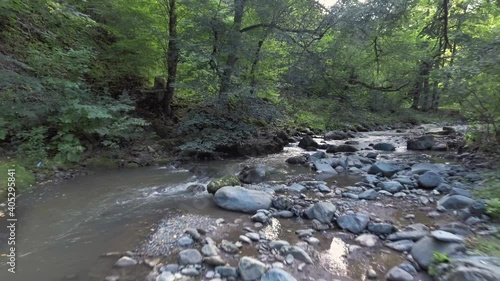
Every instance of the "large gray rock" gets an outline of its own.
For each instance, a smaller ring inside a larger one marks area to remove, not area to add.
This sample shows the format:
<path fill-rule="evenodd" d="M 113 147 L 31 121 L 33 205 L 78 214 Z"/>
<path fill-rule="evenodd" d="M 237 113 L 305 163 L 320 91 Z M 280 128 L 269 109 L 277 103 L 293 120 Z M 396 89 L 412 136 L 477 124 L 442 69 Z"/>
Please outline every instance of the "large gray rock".
<path fill-rule="evenodd" d="M 389 281 L 412 281 L 415 279 L 414 278 L 411 274 L 399 267 L 394 267 L 387 273 L 386 280 Z"/>
<path fill-rule="evenodd" d="M 449 195 L 461 195 L 467 197 L 472 197 L 472 193 L 468 190 L 461 188 L 456 187 L 452 187 L 449 193 Z"/>
<path fill-rule="evenodd" d="M 449 169 L 449 166 L 444 164 L 421 163 L 420 163 L 416 164 L 414 164 L 411 168 L 411 172 L 414 174 L 422 174 L 428 171 L 438 172 Z"/>
<path fill-rule="evenodd" d="M 356 234 L 362 232 L 367 227 L 369 220 L 369 215 L 362 213 L 358 213 L 354 214 L 348 214 L 340 216 L 337 220 L 337 224 L 338 224 L 340 228 L 344 229 Z"/>
<path fill-rule="evenodd" d="M 297 281 L 293 276 L 284 270 L 279 268 L 271 268 L 273 269 L 268 270 L 264 276 L 262 277 L 260 281 Z"/>
<path fill-rule="evenodd" d="M 307 161 L 306 157 L 302 156 L 294 156 L 289 158 L 285 161 L 289 164 L 296 165 L 302 165 L 306 163 Z"/>
<path fill-rule="evenodd" d="M 386 151 L 394 151 L 396 150 L 395 146 L 389 143 L 378 143 L 373 146 L 373 147 L 375 150 Z"/>
<path fill-rule="evenodd" d="M 379 174 L 379 173 L 386 177 L 391 177 L 395 174 L 402 169 L 400 166 L 395 164 L 382 162 L 377 162 L 370 167 L 368 171 L 368 174 L 374 174 L 372 175 Z"/>
<path fill-rule="evenodd" d="M 300 141 L 298 145 L 300 148 L 307 149 L 310 147 L 318 148 L 319 144 L 315 141 L 309 136 L 304 136 Z"/>
<path fill-rule="evenodd" d="M 433 146 L 435 141 L 433 136 L 431 135 L 427 135 L 415 139 L 411 139 L 407 141 L 407 149 L 410 150 L 430 150 Z"/>
<path fill-rule="evenodd" d="M 373 189 L 369 189 L 359 194 L 358 197 L 359 199 L 370 200 L 376 200 L 378 195 L 378 193 L 377 191 Z"/>
<path fill-rule="evenodd" d="M 247 281 L 256 280 L 262 277 L 264 274 L 266 270 L 266 265 L 260 261 L 250 257 L 242 257 L 239 262 L 238 264 L 238 268 L 240 275 L 241 279 Z"/>
<path fill-rule="evenodd" d="M 318 172 L 332 174 L 338 174 L 333 167 L 329 164 L 324 162 L 324 161 L 319 160 L 315 162 L 314 163 L 314 167 Z"/>
<path fill-rule="evenodd" d="M 194 249 L 188 249 L 184 250 L 179 253 L 178 262 L 181 265 L 195 264 L 199 264 L 202 262 L 203 258 L 201 254 L 198 250 Z"/>
<path fill-rule="evenodd" d="M 218 248 L 217 248 L 215 244 L 211 243 L 208 243 L 202 247 L 201 251 L 204 256 L 218 256 L 219 254 Z"/>
<path fill-rule="evenodd" d="M 437 267 L 435 276 L 437 281 L 496 281 L 500 280 L 500 259 L 495 257 L 471 256 L 472 257 L 453 258 L 451 262 L 441 264 Z"/>
<path fill-rule="evenodd" d="M 438 205 L 451 210 L 456 210 L 466 208 L 473 204 L 474 203 L 474 199 L 460 195 L 447 195 L 442 198 L 438 201 Z"/>
<path fill-rule="evenodd" d="M 436 230 L 431 232 L 430 236 L 437 240 L 445 242 L 449 242 L 462 243 L 464 242 L 464 238 L 449 232 L 441 230 Z"/>
<path fill-rule="evenodd" d="M 242 187 L 236 186 L 228 186 L 222 188 L 217 191 L 214 197 L 214 201 L 216 205 L 224 209 L 243 212 L 248 213 L 254 213 L 260 209 L 268 209 L 271 207 L 272 199 L 272 195 L 266 192 L 254 190 L 250 190 Z"/>
<path fill-rule="evenodd" d="M 327 148 L 326 152 L 330 153 L 347 152 L 354 152 L 358 151 L 358 148 L 354 147 L 356 146 L 345 144 L 341 144 L 343 145 L 331 145 Z"/>
<path fill-rule="evenodd" d="M 296 183 L 292 184 L 292 185 L 288 187 L 288 190 L 293 192 L 302 193 L 308 190 L 307 189 L 305 186 L 304 186 L 300 184 Z"/>
<path fill-rule="evenodd" d="M 326 140 L 343 140 L 349 138 L 349 136 L 347 133 L 339 131 L 333 131 L 325 133 L 324 138 Z"/>
<path fill-rule="evenodd" d="M 398 241 L 386 243 L 386 246 L 394 250 L 402 252 L 406 252 L 411 250 L 415 243 L 411 240 L 400 240 Z"/>
<path fill-rule="evenodd" d="M 426 230 L 409 230 L 407 231 L 399 231 L 395 233 L 391 234 L 387 237 L 387 240 L 393 241 L 406 240 L 410 240 L 415 241 L 419 240 L 430 233 Z"/>
<path fill-rule="evenodd" d="M 457 243 L 440 241 L 429 236 L 428 236 L 421 239 L 412 247 L 411 254 L 415 260 L 422 268 L 427 269 L 431 264 L 433 260 L 434 252 L 438 252 L 442 254 L 451 255 L 458 252 L 465 251 L 465 246 L 461 243 Z"/>
<path fill-rule="evenodd" d="M 394 181 L 389 181 L 385 182 L 381 182 L 376 186 L 391 193 L 396 193 L 402 191 L 404 187 L 403 186 L 400 182 Z"/>
<path fill-rule="evenodd" d="M 309 255 L 306 251 L 301 248 L 297 246 L 282 246 L 281 251 L 284 255 L 285 256 L 289 254 L 291 254 L 295 259 L 299 260 L 308 264 L 312 264 L 313 262 L 312 258 Z"/>
<path fill-rule="evenodd" d="M 289 246 L 290 245 L 289 242 L 282 240 L 272 240 L 274 241 L 270 241 L 269 246 L 272 249 L 281 250 L 281 248 L 285 246 Z"/>
<path fill-rule="evenodd" d="M 442 177 L 438 174 L 429 170 L 422 175 L 418 178 L 418 184 L 421 188 L 428 189 L 432 189 L 440 185 L 443 181 Z"/>
<path fill-rule="evenodd" d="M 368 226 L 368 230 L 376 234 L 390 234 L 396 231 L 395 227 L 392 224 L 386 223 L 369 223 Z"/>
<path fill-rule="evenodd" d="M 305 210 L 305 215 L 310 219 L 315 219 L 323 223 L 330 223 L 334 217 L 336 209 L 336 208 L 332 203 L 328 202 L 319 202 L 309 207 Z"/>
<path fill-rule="evenodd" d="M 238 178 L 241 182 L 249 184 L 252 183 L 259 183 L 263 181 L 267 178 L 269 174 L 272 169 L 271 168 L 261 164 L 257 164 L 259 165 L 251 166 L 247 166 L 238 174 Z"/>

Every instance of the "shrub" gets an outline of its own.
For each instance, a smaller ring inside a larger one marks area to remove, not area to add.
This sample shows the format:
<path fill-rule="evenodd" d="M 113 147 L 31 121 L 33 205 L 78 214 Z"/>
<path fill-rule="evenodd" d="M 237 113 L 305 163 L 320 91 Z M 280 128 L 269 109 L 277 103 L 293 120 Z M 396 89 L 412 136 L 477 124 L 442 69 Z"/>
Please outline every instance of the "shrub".
<path fill-rule="evenodd" d="M 486 213 L 492 217 L 492 218 L 499 219 L 500 217 L 500 198 L 494 198 L 487 201 L 486 209 Z"/>

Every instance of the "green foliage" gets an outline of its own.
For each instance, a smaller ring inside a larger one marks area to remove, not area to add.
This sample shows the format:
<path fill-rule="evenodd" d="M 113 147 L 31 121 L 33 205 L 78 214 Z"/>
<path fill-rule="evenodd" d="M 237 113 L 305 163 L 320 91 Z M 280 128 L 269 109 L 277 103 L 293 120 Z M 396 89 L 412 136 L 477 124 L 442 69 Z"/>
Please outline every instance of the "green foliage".
<path fill-rule="evenodd" d="M 490 216 L 495 219 L 500 219 L 500 198 L 494 198 L 487 201 L 486 209 L 486 213 Z"/>
<path fill-rule="evenodd" d="M 225 176 L 220 178 L 212 180 L 207 186 L 207 191 L 212 194 L 215 194 L 217 190 L 223 187 L 228 186 L 238 186 L 242 184 L 236 176 Z"/>
<path fill-rule="evenodd" d="M 474 238 L 474 240 L 469 241 L 468 245 L 467 246 L 472 250 L 481 254 L 492 256 L 500 257 L 500 239 L 499 234 L 498 232 L 490 236 L 478 236 Z"/>
<path fill-rule="evenodd" d="M 447 263 L 451 262 L 451 260 L 448 255 L 435 251 L 433 254 L 433 263 L 439 264 L 440 263 Z"/>
<path fill-rule="evenodd" d="M 41 161 L 45 161 L 47 157 L 47 149 L 46 144 L 47 132 L 46 128 L 42 127 L 36 127 L 28 131 L 24 131 L 17 134 L 17 137 L 21 143 L 18 147 L 17 153 L 25 164 L 29 167 L 34 167 L 37 163 Z"/>
<path fill-rule="evenodd" d="M 282 115 L 278 108 L 256 97 L 241 95 L 233 95 L 226 97 L 217 97 L 213 99 L 209 99 L 192 110 L 178 125 L 178 129 L 177 134 L 187 141 L 179 147 L 180 151 L 190 154 L 211 154 L 221 149 L 231 147 L 257 133 L 260 126 L 264 123 L 272 124 Z"/>
<path fill-rule="evenodd" d="M 117 168 L 118 164 L 114 161 L 111 159 L 103 157 L 94 157 L 87 159 L 85 162 L 86 167 L 90 168 L 91 169 L 110 169 Z"/>
<path fill-rule="evenodd" d="M 434 276 L 436 276 L 437 272 L 437 267 L 442 263 L 449 263 L 452 261 L 451 260 L 447 254 L 442 253 L 435 251 L 434 251 L 432 259 L 432 262 L 428 269 L 428 271 L 429 275 Z"/>

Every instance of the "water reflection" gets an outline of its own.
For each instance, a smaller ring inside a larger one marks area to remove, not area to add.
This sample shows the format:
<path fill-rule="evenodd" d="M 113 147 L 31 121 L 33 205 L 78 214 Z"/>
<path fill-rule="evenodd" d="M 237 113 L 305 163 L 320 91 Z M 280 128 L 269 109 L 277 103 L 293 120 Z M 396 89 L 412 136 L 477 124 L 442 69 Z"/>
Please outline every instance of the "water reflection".
<path fill-rule="evenodd" d="M 340 239 L 335 237 L 332 241 L 328 250 L 320 254 L 320 261 L 325 268 L 330 272 L 336 275 L 347 276 L 347 262 L 346 257 L 348 253 L 348 249 L 347 244 Z"/>
<path fill-rule="evenodd" d="M 280 221 L 274 218 L 272 218 L 269 223 L 266 227 L 262 229 L 262 233 L 263 232 L 266 239 L 273 240 L 277 240 L 282 228 Z"/>

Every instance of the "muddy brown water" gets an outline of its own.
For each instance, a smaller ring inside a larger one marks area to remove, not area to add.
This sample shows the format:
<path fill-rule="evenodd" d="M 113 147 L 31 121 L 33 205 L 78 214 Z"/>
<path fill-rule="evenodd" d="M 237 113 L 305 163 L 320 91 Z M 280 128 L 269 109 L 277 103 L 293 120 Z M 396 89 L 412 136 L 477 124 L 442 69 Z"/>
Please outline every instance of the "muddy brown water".
<path fill-rule="evenodd" d="M 243 226 L 252 226 L 248 215 L 228 212 L 217 208 L 208 194 L 194 195 L 185 191 L 189 185 L 197 183 L 207 184 L 211 176 L 237 174 L 245 165 L 261 163 L 274 167 L 278 172 L 271 174 L 272 180 L 286 181 L 298 176 L 315 179 L 316 174 L 306 167 L 290 166 L 285 163 L 286 158 L 305 152 L 295 146 L 290 146 L 282 153 L 259 158 L 206 162 L 175 169 L 170 167 L 152 167 L 133 169 L 124 169 L 101 172 L 56 184 L 45 184 L 18 198 L 17 214 L 18 222 L 17 237 L 17 261 L 15 274 L 8 273 L 5 256 L 0 257 L 0 281 L 21 281 L 36 280 L 45 281 L 76 280 L 87 281 L 102 280 L 109 275 L 116 258 L 100 257 L 105 252 L 135 250 L 157 230 L 157 222 L 178 216 L 192 216 L 202 218 L 209 224 L 213 224 L 217 218 L 224 218 L 229 224 L 222 227 L 226 239 L 236 241 Z M 323 270 L 342 280 L 365 280 L 366 268 L 370 265 L 381 274 L 405 259 L 401 255 L 388 250 L 372 249 L 362 257 L 348 254 L 347 247 L 353 237 L 349 234 L 333 232 L 327 235 L 319 233 L 315 235 L 321 242 L 318 249 L 321 254 L 319 258 Z M 406 151 L 404 147 L 406 133 L 397 133 L 393 131 L 363 133 L 362 137 L 355 138 L 363 148 L 372 143 L 387 141 L 397 145 L 396 153 L 382 153 L 381 157 L 403 162 L 429 160 L 431 156 Z M 309 222 L 294 220 L 280 220 L 266 227 L 271 238 L 288 240 L 292 243 L 299 241 L 294 230 L 310 227 Z M 326 181 L 340 187 L 354 184 L 360 178 L 349 176 L 339 176 Z M 0 254 L 7 253 L 5 219 L 0 221 Z M 197 175 L 187 170 L 194 165 L 216 173 Z M 404 211 L 397 210 L 387 215 L 396 221 L 401 221 Z M 243 254 L 257 255 L 256 249 L 246 249 Z M 180 229 L 193 226 L 187 225 L 175 225 Z M 345 141 L 330 141 L 331 145 Z M 308 276 L 316 277 L 311 270 Z M 425 215 L 416 219 L 426 220 Z M 239 218 L 238 224 L 230 223 Z M 143 265 L 143 271 L 147 272 L 147 268 Z"/>

